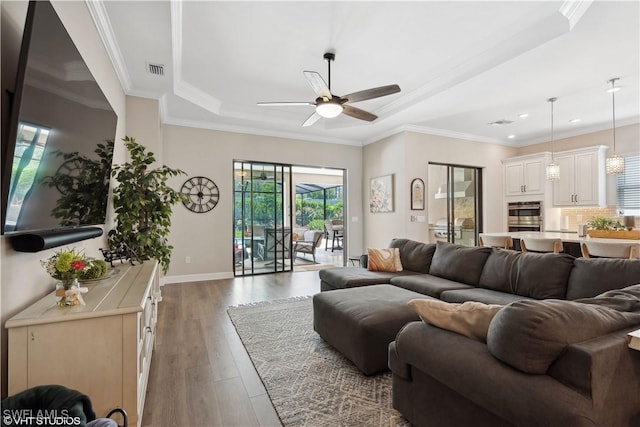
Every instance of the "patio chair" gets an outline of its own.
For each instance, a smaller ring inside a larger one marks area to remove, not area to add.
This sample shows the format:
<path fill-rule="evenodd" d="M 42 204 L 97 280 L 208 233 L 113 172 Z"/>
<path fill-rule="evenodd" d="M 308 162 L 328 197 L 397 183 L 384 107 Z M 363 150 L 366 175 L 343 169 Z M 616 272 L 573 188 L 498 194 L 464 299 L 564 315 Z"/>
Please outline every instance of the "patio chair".
<path fill-rule="evenodd" d="M 298 240 L 294 242 L 294 257 L 299 257 L 305 259 L 303 256 L 298 256 L 298 253 L 303 254 L 311 254 L 313 258 L 313 262 L 316 263 L 315 252 L 316 248 L 321 244 L 323 233 L 317 230 L 311 230 L 304 232 L 302 240 Z"/>
<path fill-rule="evenodd" d="M 330 220 L 325 220 L 325 226 L 327 234 L 327 242 L 326 240 L 325 250 L 328 250 L 328 243 L 330 238 L 332 241 L 332 253 L 335 250 L 343 250 L 341 245 L 344 235 L 343 233 L 344 229 L 342 224 L 336 224 Z"/>

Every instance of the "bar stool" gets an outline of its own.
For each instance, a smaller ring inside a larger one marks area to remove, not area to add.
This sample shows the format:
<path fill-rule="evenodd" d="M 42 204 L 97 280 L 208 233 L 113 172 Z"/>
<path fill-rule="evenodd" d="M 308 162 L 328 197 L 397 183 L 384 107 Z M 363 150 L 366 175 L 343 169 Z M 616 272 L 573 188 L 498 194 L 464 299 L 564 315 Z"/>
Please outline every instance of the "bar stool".
<path fill-rule="evenodd" d="M 522 237 L 520 241 L 521 249 L 523 253 L 529 252 L 548 253 L 558 253 L 563 252 L 563 247 L 561 239 L 547 238 L 526 238 Z"/>
<path fill-rule="evenodd" d="M 581 250 L 583 258 L 593 258 L 591 257 L 607 258 L 637 259 L 639 256 L 638 249 L 640 245 L 636 243 L 610 243 L 589 241 L 581 242 Z"/>
<path fill-rule="evenodd" d="M 509 249 L 513 246 L 513 242 L 511 236 L 499 236 L 483 234 L 479 234 L 479 242 L 480 246 L 496 247 L 499 248 Z"/>

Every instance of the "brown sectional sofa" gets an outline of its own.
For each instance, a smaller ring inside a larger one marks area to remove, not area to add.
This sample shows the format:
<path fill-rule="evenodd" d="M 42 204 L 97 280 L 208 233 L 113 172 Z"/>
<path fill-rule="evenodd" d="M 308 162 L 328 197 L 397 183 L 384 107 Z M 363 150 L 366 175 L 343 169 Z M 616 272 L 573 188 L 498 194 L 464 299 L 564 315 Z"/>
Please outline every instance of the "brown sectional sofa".
<path fill-rule="evenodd" d="M 326 291 L 386 283 L 431 297 L 450 302 L 475 301 L 506 305 L 491 321 L 486 344 L 420 321 L 408 322 L 389 346 L 388 364 L 393 374 L 393 405 L 415 426 L 640 426 L 640 352 L 627 348 L 625 333 L 640 328 L 640 260 L 581 259 L 562 254 L 536 254 L 477 247 L 473 248 L 444 243 L 426 244 L 404 239 L 394 239 L 389 246 L 399 248 L 404 270 L 398 273 L 371 272 L 361 268 L 347 267 L 320 271 L 321 290 Z"/>

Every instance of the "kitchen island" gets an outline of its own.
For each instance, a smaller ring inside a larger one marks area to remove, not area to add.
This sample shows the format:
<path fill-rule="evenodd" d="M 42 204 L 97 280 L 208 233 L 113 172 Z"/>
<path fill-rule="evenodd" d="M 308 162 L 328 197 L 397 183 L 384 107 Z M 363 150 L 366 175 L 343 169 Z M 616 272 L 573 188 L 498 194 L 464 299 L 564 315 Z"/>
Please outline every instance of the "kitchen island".
<path fill-rule="evenodd" d="M 593 238 L 588 236 L 580 237 L 577 233 L 567 232 L 553 232 L 549 231 L 547 232 L 496 232 L 482 233 L 489 236 L 510 236 L 514 242 L 514 247 L 516 250 L 520 250 L 520 239 L 525 238 L 537 238 L 560 239 L 563 241 L 564 252 L 576 257 L 581 257 L 580 243 L 587 241 L 593 241 L 605 243 L 636 243 L 640 251 L 640 240 L 603 238 Z"/>

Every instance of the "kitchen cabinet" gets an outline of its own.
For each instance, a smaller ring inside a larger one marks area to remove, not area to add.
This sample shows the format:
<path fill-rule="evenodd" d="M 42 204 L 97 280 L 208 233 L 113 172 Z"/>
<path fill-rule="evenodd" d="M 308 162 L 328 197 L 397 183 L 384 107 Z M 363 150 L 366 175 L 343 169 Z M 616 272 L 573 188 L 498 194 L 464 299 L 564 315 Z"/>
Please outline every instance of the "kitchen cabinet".
<path fill-rule="evenodd" d="M 107 279 L 85 283 L 89 290 L 83 296 L 86 305 L 58 308 L 53 293 L 46 296 L 7 321 L 5 325 L 8 330 L 8 393 L 13 394 L 34 386 L 46 384 L 58 384 L 81 391 L 90 397 L 96 414 L 102 416 L 111 409 L 118 407 L 125 409 L 129 416 L 129 425 L 140 426 L 151 360 L 155 339 L 157 314 L 155 305 L 160 298 L 159 273 L 158 263 L 148 260 L 144 264 L 133 266 L 124 264 L 116 266 L 117 272 Z"/>
<path fill-rule="evenodd" d="M 588 148 L 557 153 L 554 158 L 560 169 L 560 178 L 553 183 L 553 205 L 558 207 L 565 206 L 606 206 L 606 193 L 605 156 L 607 146 L 597 146 Z"/>
<path fill-rule="evenodd" d="M 543 194 L 545 191 L 545 172 L 547 156 L 535 155 L 537 156 L 523 156 L 504 160 L 504 188 L 506 197 L 517 196 Z"/>

